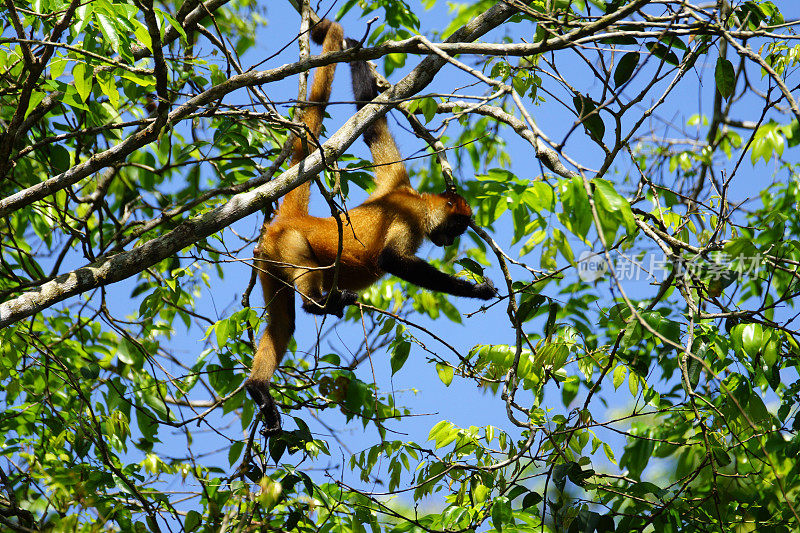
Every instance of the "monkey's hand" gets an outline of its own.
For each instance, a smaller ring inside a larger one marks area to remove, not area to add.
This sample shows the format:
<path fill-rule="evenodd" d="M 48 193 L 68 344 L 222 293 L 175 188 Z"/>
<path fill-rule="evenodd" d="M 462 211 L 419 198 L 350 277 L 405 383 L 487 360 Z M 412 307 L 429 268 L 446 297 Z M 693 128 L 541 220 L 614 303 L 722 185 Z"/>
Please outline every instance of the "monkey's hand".
<path fill-rule="evenodd" d="M 264 427 L 261 433 L 266 436 L 280 433 L 282 430 L 281 421 L 281 417 L 274 400 L 269 391 L 269 387 L 268 383 L 261 382 L 248 379 L 245 383 L 245 387 L 253 400 L 258 406 L 263 417 L 264 421 Z"/>
<path fill-rule="evenodd" d="M 492 282 L 489 278 L 485 278 L 484 282 L 480 284 L 476 284 L 474 287 L 474 297 L 485 300 L 491 299 L 497 296 L 499 293 Z"/>

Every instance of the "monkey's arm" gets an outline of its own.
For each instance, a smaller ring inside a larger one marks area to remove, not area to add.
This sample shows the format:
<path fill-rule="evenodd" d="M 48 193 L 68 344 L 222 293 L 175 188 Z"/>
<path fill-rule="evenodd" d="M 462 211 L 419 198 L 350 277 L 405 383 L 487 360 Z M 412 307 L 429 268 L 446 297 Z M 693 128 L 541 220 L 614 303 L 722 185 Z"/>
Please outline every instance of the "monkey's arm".
<path fill-rule="evenodd" d="M 427 289 L 459 296 L 472 297 L 487 300 L 497 295 L 497 291 L 490 282 L 475 284 L 468 281 L 440 271 L 430 264 L 415 255 L 403 255 L 390 248 L 386 248 L 380 254 L 378 260 L 378 266 L 384 271 L 394 275 L 406 281 Z"/>

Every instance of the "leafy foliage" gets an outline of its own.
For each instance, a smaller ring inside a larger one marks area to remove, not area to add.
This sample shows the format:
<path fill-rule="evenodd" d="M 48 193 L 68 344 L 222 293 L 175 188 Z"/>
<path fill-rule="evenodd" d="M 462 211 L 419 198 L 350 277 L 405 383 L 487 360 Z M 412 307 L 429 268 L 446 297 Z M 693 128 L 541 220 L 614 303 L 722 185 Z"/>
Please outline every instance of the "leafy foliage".
<path fill-rule="evenodd" d="M 290 531 L 619 531 L 796 530 L 800 524 L 800 338 L 796 308 L 800 287 L 800 166 L 792 157 L 800 140 L 796 29 L 787 7 L 751 0 L 699 7 L 683 2 L 532 0 L 526 3 L 405 1 L 321 3 L 321 14 L 336 6 L 349 36 L 366 35 L 360 57 L 379 58 L 393 78 L 431 52 L 416 36 L 423 33 L 452 64 L 404 108 L 442 144 L 406 162 L 421 191 L 441 190 L 451 162 L 459 189 L 474 207 L 477 228 L 431 261 L 441 270 L 494 279 L 503 297 L 480 309 L 390 278 L 365 291 L 341 323 L 303 321 L 272 386 L 287 430 L 267 438 L 259 433 L 261 420 L 241 386 L 264 320 L 249 277 L 253 244 L 263 217 L 287 188 L 281 154 L 297 125 L 287 89 L 315 62 L 293 56 L 300 23 L 290 3 L 198 2 L 11 0 L 3 4 L 0 66 L 0 529 L 23 531 L 269 530 Z M 349 207 L 371 180 L 357 149 L 329 159 L 322 186 L 337 187 Z M 444 43 L 447 37 L 483 24 L 482 44 Z M 344 122 L 332 105 L 329 135 Z M 424 404 L 402 391 L 406 387 L 422 391 Z"/>

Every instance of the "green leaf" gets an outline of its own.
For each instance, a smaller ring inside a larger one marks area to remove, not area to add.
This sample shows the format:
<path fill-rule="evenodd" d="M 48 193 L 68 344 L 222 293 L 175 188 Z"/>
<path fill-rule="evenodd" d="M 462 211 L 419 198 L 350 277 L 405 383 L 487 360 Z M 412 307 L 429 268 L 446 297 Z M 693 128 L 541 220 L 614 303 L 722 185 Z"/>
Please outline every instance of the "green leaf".
<path fill-rule="evenodd" d="M 142 23 L 135 19 L 131 22 L 134 24 L 134 35 L 141 45 L 151 50 L 152 50 L 152 40 L 150 35 L 146 27 Z"/>
<path fill-rule="evenodd" d="M 799 455 L 800 455 L 800 433 L 797 433 L 788 444 L 785 452 L 787 457 L 793 459 Z M 795 420 L 800 419 L 800 413 L 797 417 Z"/>
<path fill-rule="evenodd" d="M 540 259 L 540 263 L 541 267 L 549 271 L 555 271 L 558 267 L 556 259 L 557 247 L 555 243 L 552 239 L 547 239 L 542 249 L 542 253 Z"/>
<path fill-rule="evenodd" d="M 635 372 L 630 372 L 628 381 L 629 389 L 632 396 L 636 397 L 638 393 L 639 387 L 639 377 Z"/>
<path fill-rule="evenodd" d="M 550 342 L 541 347 L 538 351 L 538 359 L 542 364 L 551 366 L 554 371 L 562 368 L 569 355 L 569 348 L 565 343 L 559 342 Z"/>
<path fill-rule="evenodd" d="M 437 363 L 436 368 L 439 378 L 446 386 L 450 385 L 453 379 L 454 375 L 454 370 L 451 365 L 446 365 L 441 363 Z"/>
<path fill-rule="evenodd" d="M 218 348 L 224 346 L 226 342 L 229 337 L 230 331 L 230 323 L 228 319 L 222 319 L 216 323 L 215 328 L 216 339 Z"/>
<path fill-rule="evenodd" d="M 628 81 L 631 77 L 640 59 L 640 54 L 637 52 L 628 52 L 620 60 L 614 72 L 614 84 L 618 87 Z"/>
<path fill-rule="evenodd" d="M 528 509 L 537 505 L 542 501 L 543 497 L 538 493 L 533 491 L 529 491 L 523 499 L 522 504 L 522 509 Z"/>
<path fill-rule="evenodd" d="M 104 13 L 99 12 L 95 12 L 94 16 L 105 39 L 113 50 L 118 50 L 120 47 L 120 42 L 115 25 L 111 18 Z"/>
<path fill-rule="evenodd" d="M 734 68 L 731 62 L 723 57 L 719 57 L 717 60 L 715 70 L 715 78 L 717 89 L 722 97 L 727 100 L 733 95 L 735 88 L 735 73 Z"/>
<path fill-rule="evenodd" d="M 202 521 L 202 517 L 200 513 L 194 510 L 190 510 L 187 514 L 185 519 L 184 526 L 184 530 L 189 533 L 198 529 Z"/>
<path fill-rule="evenodd" d="M 438 105 L 434 99 L 429 97 L 430 98 L 425 98 L 420 102 L 419 106 L 422 111 L 427 123 L 431 121 L 435 116 L 437 111 Z"/>
<path fill-rule="evenodd" d="M 731 344 L 737 354 L 741 354 L 743 351 L 743 345 L 742 340 L 744 328 L 745 324 L 736 324 L 731 327 L 730 332 L 730 338 Z"/>
<path fill-rule="evenodd" d="M 554 465 L 552 475 L 554 484 L 559 491 L 559 492 L 563 492 L 565 488 L 567 479 L 580 478 L 581 474 L 581 467 L 576 463 L 571 461 L 566 463 Z"/>
<path fill-rule="evenodd" d="M 674 35 L 665 35 L 659 39 L 667 46 L 671 48 L 675 48 L 684 51 L 688 51 L 688 47 L 686 45 L 681 39 Z"/>
<path fill-rule="evenodd" d="M 760 424 L 765 423 L 770 424 L 772 417 L 766 407 L 761 397 L 753 391 L 750 391 L 748 402 L 745 410 L 751 421 Z"/>
<path fill-rule="evenodd" d="M 573 98 L 573 103 L 576 111 L 581 122 L 591 137 L 598 142 L 602 142 L 605 131 L 605 126 L 602 119 L 597 111 L 596 104 L 587 96 L 576 94 Z"/>
<path fill-rule="evenodd" d="M 152 76 L 149 77 L 141 76 L 137 74 L 126 71 L 120 74 L 120 78 L 128 80 L 142 87 L 149 88 L 155 86 L 155 78 Z"/>
<path fill-rule="evenodd" d="M 539 213 L 543 212 L 552 212 L 555 205 L 555 196 L 553 187 L 542 181 L 534 181 L 520 197 L 524 203 L 534 210 Z"/>
<path fill-rule="evenodd" d="M 50 161 L 56 171 L 60 173 L 68 170 L 71 165 L 71 157 L 69 151 L 61 145 L 55 144 L 51 146 Z"/>
<path fill-rule="evenodd" d="M 59 56 L 56 56 L 50 61 L 48 65 L 50 72 L 51 79 L 56 79 L 60 77 L 63 73 L 67 65 L 68 61 L 67 59 Z"/>
<path fill-rule="evenodd" d="M 410 352 L 410 343 L 403 340 L 398 342 L 392 353 L 390 362 L 393 375 L 405 364 Z"/>
<path fill-rule="evenodd" d="M 754 134 L 751 146 L 751 162 L 756 163 L 759 158 L 763 158 L 765 162 L 769 162 L 775 153 L 779 156 L 783 154 L 787 141 L 778 124 L 774 122 L 770 122 L 759 127 Z"/>
<path fill-rule="evenodd" d="M 624 365 L 618 365 L 615 369 L 613 375 L 613 384 L 616 391 L 623 382 L 624 382 L 627 369 Z"/>
<path fill-rule="evenodd" d="M 702 363 L 695 357 L 689 357 L 687 363 L 687 372 L 690 385 L 693 391 L 699 383 L 703 367 Z"/>
<path fill-rule="evenodd" d="M 165 11 L 159 9 L 155 9 L 156 13 L 160 15 L 180 34 L 184 41 L 186 41 L 187 37 L 186 33 L 183 28 L 181 24 L 169 13 Z"/>
<path fill-rule="evenodd" d="M 98 72 L 97 80 L 102 92 L 107 96 L 111 105 L 115 110 L 119 110 L 119 103 L 120 97 L 118 89 L 117 89 L 114 76 L 106 72 Z"/>
<path fill-rule="evenodd" d="M 87 3 L 82 3 L 76 10 L 76 19 L 78 23 L 77 27 L 75 27 L 75 34 L 82 34 L 84 31 L 87 25 L 91 22 L 94 8 L 92 1 Z"/>
<path fill-rule="evenodd" d="M 34 91 L 31 95 L 25 114 L 26 119 L 31 111 L 36 108 L 36 107 L 44 98 L 46 96 L 44 92 Z"/>
<path fill-rule="evenodd" d="M 634 216 L 629 203 L 625 198 L 616 191 L 612 183 L 599 177 L 591 181 L 595 189 L 595 197 L 599 197 L 605 206 L 607 206 L 610 212 L 619 214 L 622 223 L 629 234 L 633 234 L 637 227 Z"/>
<path fill-rule="evenodd" d="M 383 323 L 378 335 L 381 336 L 386 334 L 394 328 L 396 324 L 395 318 L 387 318 Z M 335 364 L 338 366 L 338 363 Z"/>
<path fill-rule="evenodd" d="M 747 354 L 751 357 L 755 358 L 762 346 L 762 340 L 763 332 L 761 324 L 755 323 L 750 323 L 743 326 L 741 337 L 742 341 L 742 347 Z"/>
<path fill-rule="evenodd" d="M 384 69 L 387 77 L 396 69 L 404 66 L 407 58 L 407 53 L 389 53 L 384 58 Z"/>
<path fill-rule="evenodd" d="M 714 458 L 719 466 L 725 467 L 731 463 L 731 459 L 727 452 L 723 449 L 715 446 L 712 451 Z"/>
<path fill-rule="evenodd" d="M 462 266 L 463 268 L 476 275 L 483 277 L 484 273 L 484 268 L 476 261 L 470 258 L 463 258 L 456 261 L 456 263 Z"/>
<path fill-rule="evenodd" d="M 72 72 L 74 80 L 74 85 L 82 101 L 86 102 L 91 92 L 92 84 L 92 69 L 83 63 L 77 63 L 73 68 Z"/>
<path fill-rule="evenodd" d="M 645 44 L 651 54 L 661 59 L 665 62 L 676 66 L 679 64 L 679 60 L 676 54 L 670 50 L 671 49 L 660 42 L 649 42 Z"/>
<path fill-rule="evenodd" d="M 562 204 L 563 212 L 559 215 L 559 219 L 567 229 L 584 241 L 592 224 L 592 214 L 588 196 L 581 177 L 577 176 L 569 180 L 564 180 L 559 183 L 559 194 Z"/>
<path fill-rule="evenodd" d="M 503 526 L 507 524 L 513 524 L 513 518 L 510 503 L 507 497 L 498 497 L 493 501 L 491 514 L 492 518 L 492 524 L 498 531 L 502 531 Z"/>
<path fill-rule="evenodd" d="M 240 456 L 242 452 L 244 445 L 244 441 L 235 441 L 231 446 L 228 453 L 228 461 L 231 466 L 235 464 Z"/>
<path fill-rule="evenodd" d="M 632 235 L 638 230 L 629 202 L 616 191 L 611 183 L 606 180 L 597 178 L 592 181 L 594 197 L 606 245 L 611 246 L 615 241 L 618 227 L 624 227 L 628 235 Z"/>
<path fill-rule="evenodd" d="M 85 379 L 90 381 L 95 380 L 99 377 L 100 371 L 100 367 L 96 364 L 90 364 L 90 365 L 82 367 L 80 369 L 81 376 Z"/>
<path fill-rule="evenodd" d="M 691 348 L 692 356 L 688 357 L 687 364 L 687 372 L 691 388 L 696 388 L 699 382 L 703 367 L 702 361 L 705 357 L 708 350 L 708 343 L 701 338 L 696 338 L 693 343 Z"/>
<path fill-rule="evenodd" d="M 279 435 L 270 439 L 269 446 L 269 450 L 270 456 L 276 464 L 278 463 L 285 452 L 287 448 L 287 444 L 286 440 Z"/>
<path fill-rule="evenodd" d="M 609 444 L 603 442 L 603 446 L 604 452 L 609 461 L 616 465 L 617 464 L 613 450 Z"/>
<path fill-rule="evenodd" d="M 544 336 L 549 339 L 554 335 L 555 331 L 556 321 L 558 313 L 561 308 L 558 302 L 552 301 L 548 308 L 548 317 L 545 325 L 544 332 Z"/>
<path fill-rule="evenodd" d="M 763 360 L 765 365 L 772 367 L 778 362 L 779 356 L 780 346 L 780 342 L 777 338 L 773 338 L 764 346 L 763 355 Z"/>
<path fill-rule="evenodd" d="M 557 248 L 562 255 L 570 264 L 575 265 L 574 253 L 571 248 L 568 240 L 563 232 L 560 229 L 556 228 L 553 231 L 553 240 L 555 243 Z"/>
<path fill-rule="evenodd" d="M 454 427 L 452 423 L 446 420 L 443 420 L 435 425 L 429 432 L 428 440 L 433 440 L 436 444 L 436 448 L 440 448 L 446 446 L 454 441 L 458 435 L 458 428 Z"/>
<path fill-rule="evenodd" d="M 491 491 L 492 490 L 482 484 L 478 484 L 473 490 L 473 498 L 476 503 L 480 503 L 485 502 Z"/>
<path fill-rule="evenodd" d="M 622 35 L 618 36 L 613 36 L 604 38 L 599 41 L 604 44 L 627 45 L 636 45 L 638 44 L 635 38 L 631 36 Z"/>
<path fill-rule="evenodd" d="M 533 318 L 540 307 L 547 299 L 546 297 L 540 294 L 530 295 L 524 294 L 517 311 L 517 318 L 520 323 L 524 322 Z"/>
<path fill-rule="evenodd" d="M 344 4 L 339 10 L 335 18 L 337 21 L 342 19 L 342 18 L 353 6 L 357 4 L 358 0 L 347 0 Z"/>

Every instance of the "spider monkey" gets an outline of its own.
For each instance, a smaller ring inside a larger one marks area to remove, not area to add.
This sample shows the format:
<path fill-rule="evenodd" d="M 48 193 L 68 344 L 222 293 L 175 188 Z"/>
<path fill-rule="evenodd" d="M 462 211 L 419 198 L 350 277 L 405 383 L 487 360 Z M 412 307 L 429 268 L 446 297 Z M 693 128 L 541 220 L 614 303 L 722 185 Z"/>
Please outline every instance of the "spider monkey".
<path fill-rule="evenodd" d="M 342 317 L 345 306 L 356 303 L 358 290 L 367 288 L 388 273 L 426 289 L 486 300 L 498 294 L 490 281 L 478 284 L 444 273 L 414 254 L 427 236 L 436 246 L 448 246 L 467 229 L 473 211 L 464 198 L 452 191 L 436 194 L 421 194 L 411 186 L 402 158 L 389 131 L 386 118 L 381 116 L 363 135 L 375 162 L 376 188 L 363 204 L 347 212 L 344 222 L 336 290 L 332 290 L 336 258 L 340 240 L 336 219 L 312 217 L 308 212 L 310 186 L 309 181 L 286 194 L 273 221 L 264 223 L 255 253 L 256 265 L 267 308 L 268 324 L 256 350 L 251 372 L 245 384 L 248 391 L 263 413 L 266 433 L 280 432 L 280 415 L 269 391 L 269 383 L 286 349 L 295 327 L 294 288 L 301 296 L 303 309 L 311 314 Z M 304 110 L 303 119 L 307 127 L 306 139 L 299 137 L 294 140 L 292 165 L 298 164 L 307 154 L 307 148 L 320 132 L 323 113 L 330 96 L 335 64 L 316 68 L 309 101 L 314 103 Z M 365 61 L 353 61 L 351 65 L 354 96 L 359 109 L 378 95 L 377 82 Z M 343 30 L 339 24 L 325 19 L 313 28 L 311 36 L 326 52 L 343 49 Z M 348 47 L 361 44 L 348 38 Z"/>

